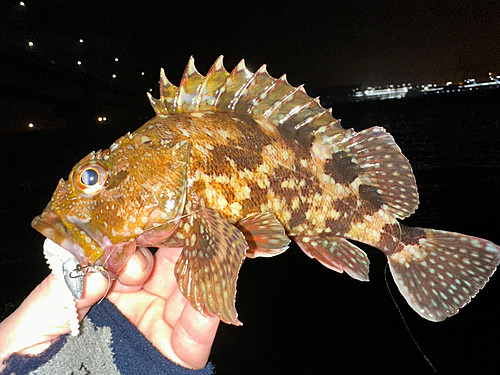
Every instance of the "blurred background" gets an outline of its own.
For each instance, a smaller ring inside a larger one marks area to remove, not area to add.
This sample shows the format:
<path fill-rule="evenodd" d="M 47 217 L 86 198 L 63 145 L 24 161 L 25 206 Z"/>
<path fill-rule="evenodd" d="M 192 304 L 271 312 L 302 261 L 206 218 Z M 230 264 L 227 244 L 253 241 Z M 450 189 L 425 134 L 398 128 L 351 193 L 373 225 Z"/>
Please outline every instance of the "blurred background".
<path fill-rule="evenodd" d="M 0 320 L 10 314 L 49 272 L 42 254 L 43 237 L 30 227 L 30 221 L 44 209 L 59 179 L 67 177 L 73 165 L 91 151 L 108 147 L 113 141 L 155 115 L 145 95 L 147 91 L 158 97 L 158 73 L 162 66 L 171 82 L 178 85 L 189 56 L 194 56 L 198 70 L 204 75 L 220 54 L 229 72 L 243 57 L 252 72 L 265 63 L 274 78 L 286 73 L 291 85 L 304 84 L 309 96 L 321 95 L 321 101 L 346 128 L 363 129 L 377 125 L 390 131 L 414 168 L 420 194 L 419 210 L 404 224 L 449 230 L 485 238 L 499 244 L 500 140 L 500 9 L 496 1 L 478 0 L 444 1 L 309 1 L 304 3 L 215 1 L 203 3 L 162 1 L 94 2 L 80 0 L 10 1 L 0 2 L 0 154 L 3 164 L 0 191 Z M 389 287 L 416 340 L 440 374 L 488 373 L 498 368 L 500 275 L 495 275 L 480 294 L 457 315 L 441 323 L 426 322 L 410 309 L 388 274 L 388 288 L 384 279 L 385 256 L 375 249 L 364 247 L 371 260 L 370 283 L 362 283 L 329 270 L 304 255 L 295 245 L 279 257 L 245 261 L 238 282 L 237 307 L 244 327 L 221 325 L 210 357 L 219 374 L 352 374 L 381 373 L 430 374 L 434 372 L 415 347 L 388 291 Z"/>

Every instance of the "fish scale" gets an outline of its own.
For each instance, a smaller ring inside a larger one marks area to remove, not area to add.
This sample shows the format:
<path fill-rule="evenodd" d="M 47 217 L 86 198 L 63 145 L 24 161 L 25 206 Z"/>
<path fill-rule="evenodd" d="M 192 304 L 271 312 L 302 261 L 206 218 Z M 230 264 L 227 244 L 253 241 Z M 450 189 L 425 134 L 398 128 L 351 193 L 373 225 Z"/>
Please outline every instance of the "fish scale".
<path fill-rule="evenodd" d="M 242 61 L 228 74 L 219 57 L 205 77 L 197 71 L 191 57 L 178 87 L 172 85 L 160 70 L 160 99 L 147 95 L 157 115 L 134 132 L 123 137 L 106 150 L 90 154 L 74 167 L 67 181 L 61 180 L 52 199 L 42 214 L 34 219 L 32 225 L 43 234 L 73 254 L 81 265 L 104 268 L 112 276 L 118 276 L 128 258 L 139 246 L 175 245 L 183 247 L 175 266 L 175 275 L 181 291 L 194 308 L 204 315 L 218 317 L 228 323 L 240 325 L 235 303 L 238 272 L 245 258 L 276 256 L 286 251 L 292 238 L 307 255 L 334 271 L 345 272 L 355 279 L 368 282 L 369 260 L 366 254 L 349 240 L 359 241 L 379 249 L 387 256 L 392 274 L 400 291 L 414 310 L 428 320 L 439 321 L 457 313 L 486 283 L 500 261 L 500 247 L 486 240 L 451 232 L 404 226 L 397 221 L 413 214 L 418 207 L 418 192 L 411 166 L 390 134 L 378 126 L 358 132 L 344 128 L 316 98 L 310 98 L 303 88 L 289 85 L 285 76 L 275 79 L 267 73 L 265 65 L 252 74 Z"/>

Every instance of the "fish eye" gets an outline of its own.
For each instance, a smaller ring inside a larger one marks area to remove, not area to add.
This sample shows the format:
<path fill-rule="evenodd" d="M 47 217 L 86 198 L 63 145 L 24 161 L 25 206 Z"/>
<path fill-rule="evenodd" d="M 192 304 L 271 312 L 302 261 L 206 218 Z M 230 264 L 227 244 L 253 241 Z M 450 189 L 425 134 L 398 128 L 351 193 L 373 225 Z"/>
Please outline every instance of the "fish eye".
<path fill-rule="evenodd" d="M 87 186 L 92 186 L 98 183 L 99 174 L 98 173 L 94 168 L 88 168 L 81 173 L 81 183 Z"/>
<path fill-rule="evenodd" d="M 97 161 L 93 160 L 94 161 L 89 161 L 77 167 L 72 176 L 73 184 L 76 188 L 79 194 L 86 197 L 91 197 L 101 192 L 106 186 L 108 175 L 107 169 Z"/>

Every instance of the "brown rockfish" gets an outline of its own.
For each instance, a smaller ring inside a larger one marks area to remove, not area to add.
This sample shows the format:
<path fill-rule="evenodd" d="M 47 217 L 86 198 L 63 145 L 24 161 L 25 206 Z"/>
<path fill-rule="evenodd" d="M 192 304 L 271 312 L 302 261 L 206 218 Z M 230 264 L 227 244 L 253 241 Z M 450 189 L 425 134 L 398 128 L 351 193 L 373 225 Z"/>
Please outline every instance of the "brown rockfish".
<path fill-rule="evenodd" d="M 296 88 L 288 84 L 285 77 L 273 79 L 263 66 L 253 74 L 240 62 L 230 74 L 224 69 L 221 56 L 205 76 L 199 74 L 190 58 L 179 87 L 172 85 L 161 71 L 159 100 L 149 97 L 157 115 L 134 132 L 119 138 L 108 150 L 92 152 L 74 167 L 67 181 L 61 180 L 48 206 L 32 223 L 33 227 L 71 253 L 81 265 L 106 269 L 114 278 L 137 247 L 165 244 L 184 247 L 175 265 L 175 273 L 180 290 L 194 308 L 204 315 L 217 316 L 227 323 L 240 324 L 235 307 L 236 283 L 239 270 L 245 258 L 274 256 L 286 251 L 291 237 L 307 255 L 333 270 L 347 273 L 357 280 L 368 281 L 369 261 L 365 253 L 349 240 L 354 240 L 376 247 L 387 256 L 392 274 L 400 291 L 414 310 L 427 320 L 440 321 L 457 313 L 485 284 L 500 262 L 500 248 L 487 240 L 450 232 L 404 226 L 397 221 L 413 214 L 418 206 L 417 187 L 411 167 L 392 137 L 383 128 L 373 127 L 359 132 L 344 129 L 318 101 L 309 97 L 301 86 Z"/>

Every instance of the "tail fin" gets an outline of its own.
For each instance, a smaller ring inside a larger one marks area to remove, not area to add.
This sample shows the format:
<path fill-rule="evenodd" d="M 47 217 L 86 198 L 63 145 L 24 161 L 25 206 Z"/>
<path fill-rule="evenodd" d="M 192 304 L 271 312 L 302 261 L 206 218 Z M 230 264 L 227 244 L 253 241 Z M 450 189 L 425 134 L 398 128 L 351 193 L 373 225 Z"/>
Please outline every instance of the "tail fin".
<path fill-rule="evenodd" d="M 457 313 L 459 309 L 468 303 L 484 286 L 496 269 L 500 261 L 500 247 L 486 240 L 451 232 L 428 229 L 406 227 L 401 224 L 401 240 L 393 243 L 394 248 L 387 253 L 390 267 L 395 281 L 399 289 L 411 307 L 424 318 L 433 321 L 441 321 Z"/>

